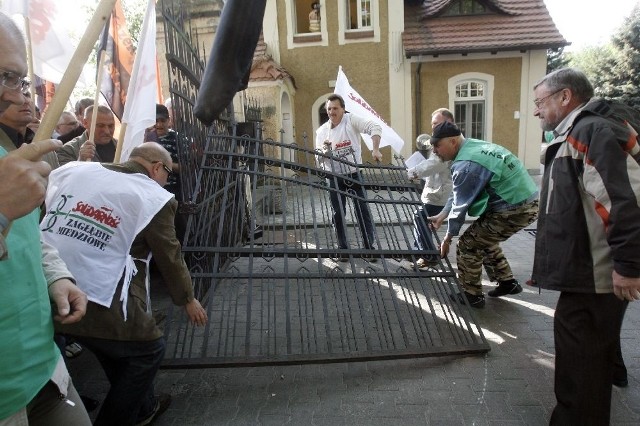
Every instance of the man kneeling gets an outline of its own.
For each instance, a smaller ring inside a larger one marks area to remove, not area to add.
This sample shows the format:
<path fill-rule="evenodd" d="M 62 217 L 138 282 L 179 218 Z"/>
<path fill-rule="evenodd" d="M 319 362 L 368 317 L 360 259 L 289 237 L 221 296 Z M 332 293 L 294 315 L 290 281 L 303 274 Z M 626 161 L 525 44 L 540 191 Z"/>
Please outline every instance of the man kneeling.
<path fill-rule="evenodd" d="M 46 199 L 47 213 L 41 225 L 44 240 L 55 246 L 77 280 L 77 285 L 87 293 L 89 300 L 86 317 L 77 324 L 59 327 L 58 331 L 70 335 L 93 352 L 101 364 L 111 385 L 94 425 L 147 425 L 165 411 L 171 401 L 168 394 L 161 398 L 154 396 L 153 383 L 165 351 L 166 344 L 162 333 L 151 314 L 148 261 L 153 256 L 174 303 L 184 307 L 191 323 L 202 326 L 208 321 L 206 311 L 194 296 L 191 279 L 176 236 L 174 224 L 177 202 L 171 193 L 163 189 L 171 172 L 172 161 L 168 152 L 157 143 L 147 143 L 132 150 L 129 161 L 122 164 L 103 164 L 92 162 L 72 162 L 54 171 L 50 176 L 50 184 Z"/>

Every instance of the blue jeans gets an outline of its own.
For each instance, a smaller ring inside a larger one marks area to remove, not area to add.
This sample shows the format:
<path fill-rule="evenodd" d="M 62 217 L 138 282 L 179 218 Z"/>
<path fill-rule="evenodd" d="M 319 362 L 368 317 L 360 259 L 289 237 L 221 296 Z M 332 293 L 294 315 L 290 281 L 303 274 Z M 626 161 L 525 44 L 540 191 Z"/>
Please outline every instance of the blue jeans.
<path fill-rule="evenodd" d="M 165 351 L 166 345 L 164 338 L 151 341 L 121 341 L 83 337 L 78 336 L 76 340 L 93 352 L 100 363 L 110 383 L 110 388 L 93 426 L 103 425 L 107 426 L 116 425 L 120 426 L 133 425 L 150 415 L 155 408 L 156 400 L 154 393 L 153 383 Z"/>
<path fill-rule="evenodd" d="M 345 193 L 353 194 L 354 209 L 361 233 L 363 241 L 363 245 L 365 249 L 372 249 L 375 239 L 375 234 L 373 222 L 366 198 L 366 194 L 364 189 L 361 184 L 361 180 L 358 172 L 348 175 L 344 175 L 344 178 L 336 177 L 331 177 L 327 179 L 328 184 L 331 189 L 329 193 L 333 212 L 333 223 L 338 239 L 338 248 L 343 249 L 349 248 L 346 235 L 346 225 L 345 221 L 347 196 Z M 343 191 L 343 193 L 337 191 Z"/>
<path fill-rule="evenodd" d="M 429 227 L 428 217 L 437 215 L 441 212 L 444 206 L 440 206 L 431 204 L 425 204 L 418 208 L 414 213 L 414 248 L 418 250 L 433 250 L 437 249 L 433 242 L 432 233 Z"/>

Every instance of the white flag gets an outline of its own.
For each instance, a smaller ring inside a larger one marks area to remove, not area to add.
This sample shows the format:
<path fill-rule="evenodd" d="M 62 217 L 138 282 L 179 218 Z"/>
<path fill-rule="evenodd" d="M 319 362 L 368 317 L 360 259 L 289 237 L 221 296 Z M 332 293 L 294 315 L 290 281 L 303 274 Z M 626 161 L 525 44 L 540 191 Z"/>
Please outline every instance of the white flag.
<path fill-rule="evenodd" d="M 334 93 L 343 96 L 345 103 L 345 109 L 350 112 L 368 119 L 372 119 L 382 127 L 382 131 L 380 147 L 391 146 L 395 152 L 400 153 L 404 143 L 402 139 L 382 118 L 350 85 L 340 65 L 338 72 Z M 374 149 L 370 135 L 361 134 L 369 150 Z"/>
<path fill-rule="evenodd" d="M 67 25 L 64 22 L 64 7 L 78 7 L 76 6 L 64 5 L 60 2 L 55 0 L 2 0 L 2 11 L 9 16 L 18 15 L 28 18 L 29 24 L 31 45 L 30 50 L 33 60 L 33 73 L 43 79 L 57 84 L 61 81 L 75 51 L 76 45 L 71 39 L 65 29 Z M 24 29 L 24 22 L 22 18 L 20 21 L 16 20 L 20 27 Z M 84 83 L 85 79 L 81 76 L 80 81 Z"/>
<path fill-rule="evenodd" d="M 129 85 L 122 121 L 127 124 L 121 152 L 120 161 L 123 162 L 127 160 L 132 150 L 143 143 L 145 129 L 154 125 L 156 120 L 157 86 L 156 81 L 157 77 L 156 62 L 156 25 L 155 0 L 148 0 L 148 6 L 143 21 L 141 34 L 134 61 L 133 70 Z"/>

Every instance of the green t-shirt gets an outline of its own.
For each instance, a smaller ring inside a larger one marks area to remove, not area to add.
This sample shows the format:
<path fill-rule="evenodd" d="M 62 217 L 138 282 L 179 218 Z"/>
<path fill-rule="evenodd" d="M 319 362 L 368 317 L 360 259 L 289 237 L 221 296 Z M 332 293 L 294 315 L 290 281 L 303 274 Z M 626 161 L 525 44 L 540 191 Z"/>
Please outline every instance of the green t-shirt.
<path fill-rule="evenodd" d="M 50 300 L 42 266 L 42 257 L 39 226 L 39 210 L 37 209 L 27 215 L 13 221 L 6 239 L 9 258 L 0 262 L 0 353 L 0 420 L 8 417 L 27 405 L 52 376 L 60 354 L 53 340 L 53 327 Z M 7 153 L 0 147 L 0 157 Z"/>

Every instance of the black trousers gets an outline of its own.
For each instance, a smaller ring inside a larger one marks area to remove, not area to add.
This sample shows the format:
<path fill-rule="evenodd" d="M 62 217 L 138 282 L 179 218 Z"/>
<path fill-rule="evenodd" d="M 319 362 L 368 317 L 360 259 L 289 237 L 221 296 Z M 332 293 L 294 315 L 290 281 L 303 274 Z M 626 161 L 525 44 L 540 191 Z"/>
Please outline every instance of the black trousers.
<path fill-rule="evenodd" d="M 620 331 L 626 303 L 616 298 L 614 294 L 589 294 L 562 292 L 558 301 L 554 318 L 554 335 L 556 355 L 555 376 L 555 391 L 557 402 L 551 417 L 550 425 L 570 425 L 593 426 L 608 425 L 610 421 L 610 413 L 613 375 L 615 366 L 618 362 Z"/>

